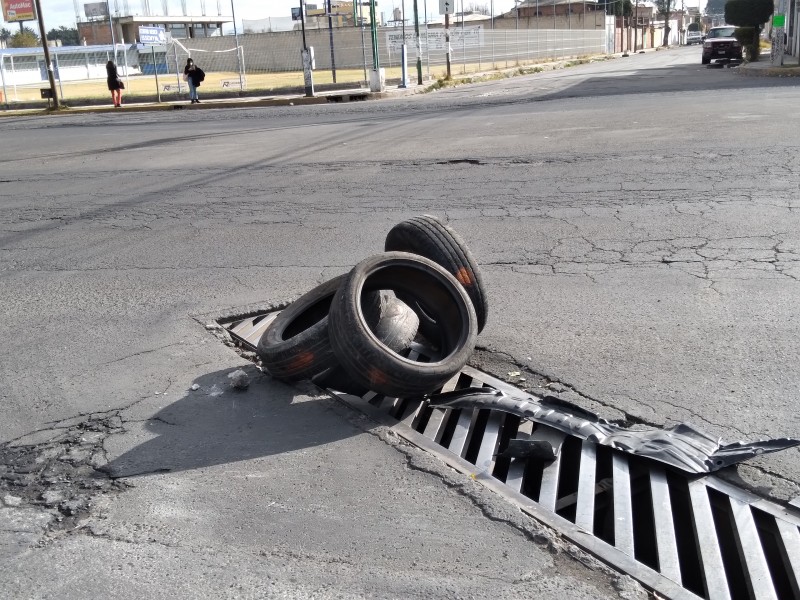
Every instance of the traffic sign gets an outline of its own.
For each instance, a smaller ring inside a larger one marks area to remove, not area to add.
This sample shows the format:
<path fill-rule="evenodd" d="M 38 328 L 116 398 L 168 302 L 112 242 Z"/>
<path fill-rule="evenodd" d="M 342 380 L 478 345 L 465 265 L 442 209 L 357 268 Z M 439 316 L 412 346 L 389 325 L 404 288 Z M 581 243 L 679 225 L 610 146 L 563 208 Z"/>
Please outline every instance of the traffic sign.
<path fill-rule="evenodd" d="M 166 43 L 166 35 L 164 27 L 154 27 L 140 26 L 138 29 L 140 43 L 147 45 L 162 45 Z"/>
<path fill-rule="evenodd" d="M 439 0 L 439 6 L 440 14 L 455 14 L 455 5 L 457 0 Z"/>

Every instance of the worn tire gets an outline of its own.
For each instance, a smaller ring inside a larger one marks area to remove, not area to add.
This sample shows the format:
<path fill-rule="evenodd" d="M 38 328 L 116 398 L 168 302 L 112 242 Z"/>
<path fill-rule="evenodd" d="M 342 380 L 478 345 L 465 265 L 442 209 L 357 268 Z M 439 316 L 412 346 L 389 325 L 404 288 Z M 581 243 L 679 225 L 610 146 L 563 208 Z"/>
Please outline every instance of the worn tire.
<path fill-rule="evenodd" d="M 328 314 L 330 305 L 336 292 L 347 275 L 341 275 L 316 287 L 303 295 L 279 313 L 263 334 L 258 343 L 257 352 L 261 359 L 262 364 L 273 377 L 291 380 L 309 379 L 326 370 L 337 366 L 338 362 L 330 345 L 328 331 Z"/>
<path fill-rule="evenodd" d="M 337 292 L 330 307 L 329 330 L 332 348 L 341 365 L 358 385 L 391 397 L 417 395 L 434 392 L 463 368 L 473 350 L 477 334 L 477 322 L 473 305 L 465 290 L 453 276 L 435 262 L 418 255 L 401 252 L 391 252 L 366 258 L 352 269 Z M 433 362 L 422 362 L 406 358 L 381 342 L 365 320 L 360 300 L 362 295 L 377 290 L 392 290 L 406 302 L 411 297 L 435 323 L 436 343 L 440 351 L 439 358 Z"/>
<path fill-rule="evenodd" d="M 328 312 L 333 296 L 347 275 L 341 275 L 316 287 L 299 298 L 279 314 L 263 334 L 256 348 L 263 365 L 271 375 L 277 378 L 291 380 L 310 379 L 339 370 L 338 362 L 330 346 L 328 330 Z M 420 321 L 413 311 L 390 292 L 377 292 L 365 294 L 362 307 L 366 320 L 382 341 L 397 351 L 405 349 L 415 337 Z M 346 381 L 346 377 L 336 376 L 333 380 L 338 386 L 340 381 Z M 354 388 L 341 390 L 352 392 Z"/>
<path fill-rule="evenodd" d="M 387 235 L 384 248 L 387 251 L 395 251 L 408 252 L 426 257 L 440 265 L 453 275 L 464 288 L 473 304 L 477 318 L 478 334 L 482 331 L 486 323 L 488 315 L 488 298 L 479 268 L 463 239 L 451 228 L 442 223 L 437 217 L 427 215 L 413 217 L 394 226 Z"/>
<path fill-rule="evenodd" d="M 406 304 L 389 291 L 380 291 L 380 298 L 379 315 L 374 325 L 375 317 L 367 314 L 366 319 L 377 338 L 384 344 L 394 351 L 400 353 L 408 349 L 416 335 L 420 324 L 418 315 Z M 313 382 L 322 388 L 328 388 L 358 396 L 362 396 L 370 391 L 368 387 L 355 383 L 343 367 L 339 365 L 323 372 L 313 378 Z"/>

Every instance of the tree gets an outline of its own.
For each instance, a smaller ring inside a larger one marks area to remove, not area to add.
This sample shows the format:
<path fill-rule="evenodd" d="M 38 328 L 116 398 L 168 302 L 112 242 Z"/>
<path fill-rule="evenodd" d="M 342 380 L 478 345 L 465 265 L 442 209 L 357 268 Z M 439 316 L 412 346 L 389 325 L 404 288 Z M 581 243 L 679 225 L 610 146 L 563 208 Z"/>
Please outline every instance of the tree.
<path fill-rule="evenodd" d="M 725 18 L 727 23 L 748 30 L 740 33 L 745 37 L 743 41 L 747 47 L 749 60 L 757 61 L 760 53 L 759 40 L 763 24 L 767 21 L 774 10 L 773 0 L 729 0 L 725 5 Z M 749 44 L 746 38 L 750 38 Z"/>
<path fill-rule="evenodd" d="M 664 31 L 663 46 L 669 46 L 669 36 L 671 29 L 669 22 L 675 5 L 675 0 L 655 0 L 655 6 L 657 15 L 663 19 L 665 24 Z"/>
<path fill-rule="evenodd" d="M 467 7 L 465 10 L 467 12 L 476 13 L 482 15 L 490 15 L 490 10 L 489 5 L 485 4 L 479 4 L 472 2 Z"/>
<path fill-rule="evenodd" d="M 605 4 L 606 12 L 607 15 L 631 17 L 633 13 L 633 4 L 631 0 L 613 1 L 615 0 L 607 0 Z"/>
<path fill-rule="evenodd" d="M 4 46 L 7 44 L 12 36 L 12 34 L 8 29 L 4 28 L 0 29 L 0 42 L 2 42 Z"/>
<path fill-rule="evenodd" d="M 77 28 L 68 28 L 62 25 L 57 29 L 51 29 L 46 36 L 48 40 L 61 40 L 63 46 L 75 46 L 80 45 Z"/>
<path fill-rule="evenodd" d="M 708 0 L 706 4 L 704 12 L 706 16 L 719 15 L 723 15 L 725 11 L 725 5 L 728 0 Z"/>
<path fill-rule="evenodd" d="M 40 41 L 38 36 L 31 28 L 26 27 L 21 31 L 13 34 L 9 40 L 8 45 L 11 48 L 15 48 L 36 47 L 40 45 Z"/>

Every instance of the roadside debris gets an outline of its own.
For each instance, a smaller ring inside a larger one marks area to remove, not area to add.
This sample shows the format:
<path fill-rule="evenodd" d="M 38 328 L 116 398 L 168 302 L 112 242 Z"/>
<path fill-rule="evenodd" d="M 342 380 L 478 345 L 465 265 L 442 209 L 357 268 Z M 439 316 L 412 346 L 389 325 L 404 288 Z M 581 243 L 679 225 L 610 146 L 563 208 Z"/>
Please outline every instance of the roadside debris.
<path fill-rule="evenodd" d="M 786 449 L 800 445 L 800 440 L 789 438 L 724 444 L 687 424 L 680 424 L 667 429 L 626 429 L 605 420 L 592 413 L 570 403 L 551 396 L 539 397 L 528 395 L 512 396 L 501 391 L 484 388 L 467 388 L 456 391 L 428 396 L 429 406 L 441 408 L 473 408 L 499 410 L 545 425 L 567 434 L 634 455 L 646 457 L 669 465 L 686 472 L 698 474 L 709 473 L 759 455 Z M 538 441 L 516 439 L 504 455 L 515 457 L 535 456 L 544 458 L 553 452 Z"/>
<path fill-rule="evenodd" d="M 394 397 L 432 393 L 463 368 L 473 351 L 477 335 L 485 324 L 488 313 L 487 296 L 477 264 L 460 236 L 435 217 L 425 215 L 411 218 L 394 226 L 386 237 L 384 252 L 364 259 L 349 272 L 324 283 L 305 294 L 278 314 L 263 333 L 258 344 L 258 354 L 265 369 L 274 377 L 287 380 L 311 379 L 318 384 L 350 393 L 363 393 L 368 390 Z"/>
<path fill-rule="evenodd" d="M 800 440 L 787 438 L 726 444 L 684 423 L 668 429 L 629 429 L 614 424 L 555 396 L 510 395 L 490 388 L 471 388 L 437 394 L 443 385 L 459 373 L 473 352 L 477 335 L 487 322 L 488 302 L 480 271 L 461 237 L 435 217 L 425 215 L 413 217 L 394 226 L 387 236 L 383 253 L 364 259 L 351 270 L 312 289 L 276 315 L 261 336 L 256 350 L 266 371 L 274 377 L 290 381 L 308 379 L 321 386 L 360 396 L 370 391 L 391 398 L 425 398 L 432 407 L 455 409 L 488 409 L 507 412 L 576 437 L 634 455 L 649 458 L 689 473 L 708 473 L 761 454 L 800 445 Z M 559 451 L 546 441 L 523 439 L 510 440 L 502 456 L 554 461 Z M 234 388 L 246 387 L 246 373 L 239 371 L 230 374 Z M 520 384 L 526 381 L 520 371 L 509 371 L 506 378 Z M 556 393 L 569 389 L 560 382 L 550 382 L 545 387 Z M 223 393 L 212 388 L 211 396 Z"/>
<path fill-rule="evenodd" d="M 243 369 L 239 369 L 235 371 L 228 374 L 228 378 L 230 379 L 230 384 L 233 389 L 240 390 L 244 390 L 248 388 L 250 384 L 250 379 L 247 373 Z"/>

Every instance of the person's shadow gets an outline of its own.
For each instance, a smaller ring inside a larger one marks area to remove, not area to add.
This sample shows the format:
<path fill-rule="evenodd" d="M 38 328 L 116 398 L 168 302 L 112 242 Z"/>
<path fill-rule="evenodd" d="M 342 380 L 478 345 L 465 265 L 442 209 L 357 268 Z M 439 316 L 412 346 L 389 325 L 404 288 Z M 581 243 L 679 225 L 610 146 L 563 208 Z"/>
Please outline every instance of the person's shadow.
<path fill-rule="evenodd" d="M 328 397 L 314 396 L 313 386 L 292 387 L 260 373 L 255 367 L 246 367 L 251 383 L 246 390 L 234 390 L 227 375 L 237 369 L 227 369 L 196 378 L 197 390 L 187 390 L 184 397 L 164 408 L 144 422 L 145 432 L 157 435 L 118 456 L 101 468 L 113 478 L 181 471 L 247 460 L 325 444 L 357 435 L 362 431 L 341 416 L 336 401 Z M 131 423 L 125 426 L 135 435 Z"/>

